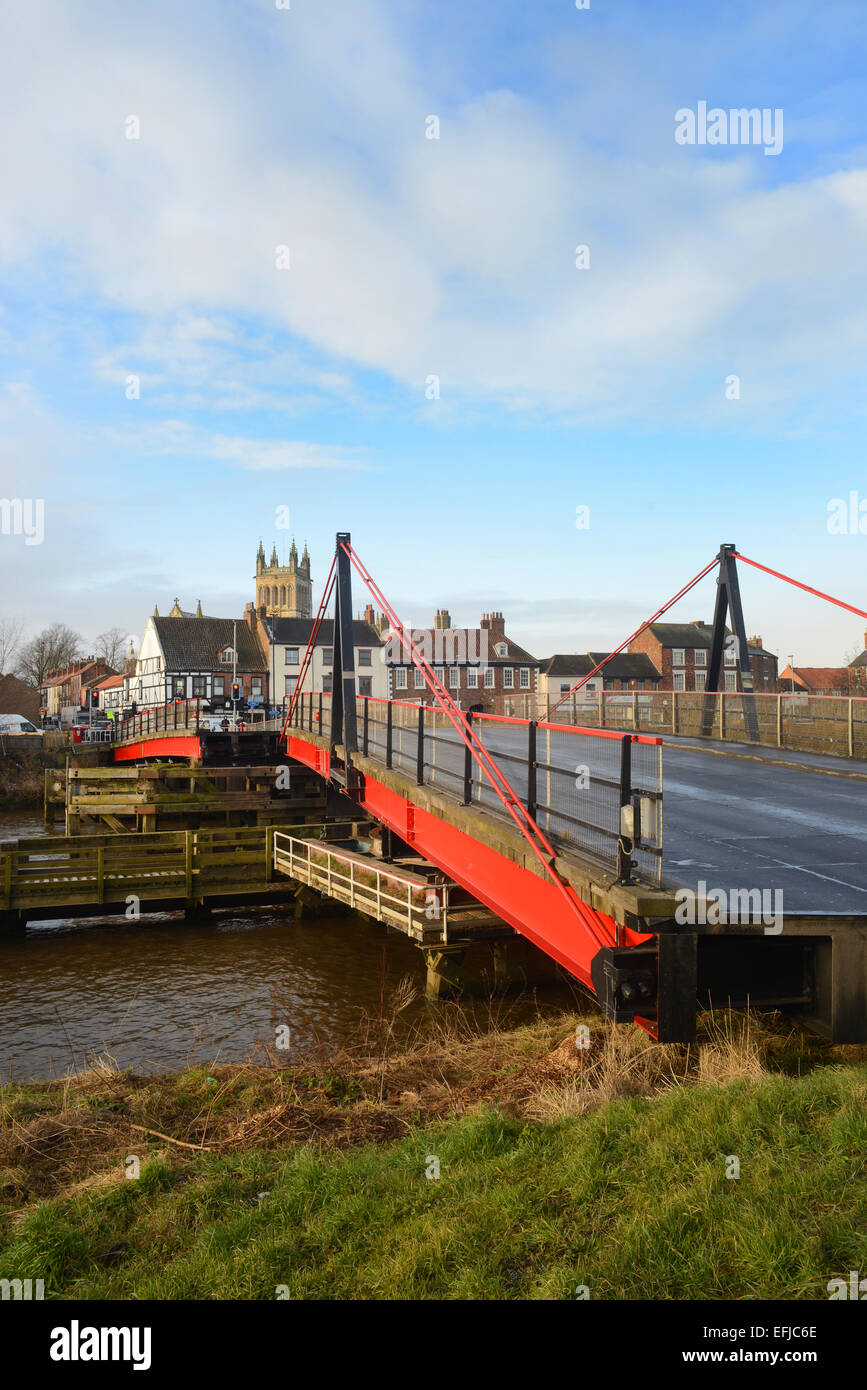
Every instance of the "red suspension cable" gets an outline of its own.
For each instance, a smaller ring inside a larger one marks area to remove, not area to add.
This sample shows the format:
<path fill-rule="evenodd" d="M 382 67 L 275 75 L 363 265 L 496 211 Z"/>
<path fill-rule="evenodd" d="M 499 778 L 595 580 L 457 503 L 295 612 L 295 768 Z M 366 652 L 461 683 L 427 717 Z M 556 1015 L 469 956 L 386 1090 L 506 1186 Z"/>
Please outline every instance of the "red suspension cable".
<path fill-rule="evenodd" d="M 551 714 L 575 692 L 582 687 L 608 663 L 613 657 L 621 652 L 631 642 L 689 591 L 719 563 L 718 555 L 697 574 L 694 578 L 622 643 L 605 657 L 596 667 L 561 696 L 559 700 L 551 707 Z"/>
<path fill-rule="evenodd" d="M 835 598 L 792 578 L 752 560 L 738 552 L 735 552 L 736 558 L 743 561 L 760 570 L 786 582 L 800 589 L 823 599 L 858 616 L 867 619 L 867 612 Z"/>

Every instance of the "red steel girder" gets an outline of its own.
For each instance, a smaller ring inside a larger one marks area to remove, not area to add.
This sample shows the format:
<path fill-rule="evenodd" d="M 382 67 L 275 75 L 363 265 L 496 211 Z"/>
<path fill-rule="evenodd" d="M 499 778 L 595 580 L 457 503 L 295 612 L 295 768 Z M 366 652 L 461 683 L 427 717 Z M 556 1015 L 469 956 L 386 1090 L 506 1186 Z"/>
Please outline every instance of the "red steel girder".
<path fill-rule="evenodd" d="M 142 739 L 135 743 L 113 748 L 113 761 L 118 762 L 136 760 L 147 757 L 184 757 L 201 758 L 201 745 L 199 736 L 191 735 L 165 738 L 154 737 Z"/>

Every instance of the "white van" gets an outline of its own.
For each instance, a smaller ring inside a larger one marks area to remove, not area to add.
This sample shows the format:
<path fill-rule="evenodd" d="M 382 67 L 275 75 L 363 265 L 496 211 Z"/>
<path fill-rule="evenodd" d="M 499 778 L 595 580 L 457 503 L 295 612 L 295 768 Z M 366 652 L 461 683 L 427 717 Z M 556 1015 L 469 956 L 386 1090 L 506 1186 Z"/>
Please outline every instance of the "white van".
<path fill-rule="evenodd" d="M 38 729 L 32 722 L 22 716 L 14 714 L 0 714 L 0 734 L 42 734 L 42 730 Z"/>

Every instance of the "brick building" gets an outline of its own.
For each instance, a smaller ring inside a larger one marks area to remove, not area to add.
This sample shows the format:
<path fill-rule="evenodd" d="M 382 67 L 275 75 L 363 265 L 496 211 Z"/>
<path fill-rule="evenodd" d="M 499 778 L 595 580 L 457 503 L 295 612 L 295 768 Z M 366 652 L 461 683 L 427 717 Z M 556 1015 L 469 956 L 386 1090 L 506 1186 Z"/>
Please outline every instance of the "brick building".
<path fill-rule="evenodd" d="M 88 705 L 89 691 L 107 676 L 116 674 L 103 658 L 87 657 L 73 661 L 63 668 L 49 671 L 39 688 L 40 706 L 46 716 L 60 719 L 65 724 L 74 723 L 79 711 Z"/>
<path fill-rule="evenodd" d="M 647 654 L 623 652 L 611 658 L 601 671 L 587 682 L 576 695 L 578 701 L 588 702 L 595 699 L 597 691 L 657 691 L 660 687 L 662 676 Z M 539 695 L 550 708 L 581 679 L 589 674 L 609 654 L 602 652 L 591 652 L 586 654 L 557 654 L 542 664 L 539 674 Z"/>
<path fill-rule="evenodd" d="M 39 727 L 40 723 L 40 692 L 13 675 L 0 675 L 0 714 L 15 714 L 20 715 Z"/>
<path fill-rule="evenodd" d="M 848 696 L 850 692 L 850 667 L 835 668 L 793 667 L 788 665 L 780 674 L 780 688 L 784 693 L 788 692 L 828 696 Z"/>
<path fill-rule="evenodd" d="M 630 643 L 629 653 L 645 653 L 661 673 L 660 690 L 699 691 L 705 689 L 713 632 L 711 625 L 697 620 L 690 623 L 654 623 Z M 760 635 L 747 639 L 754 693 L 776 693 L 778 686 L 777 657 L 764 649 Z M 731 692 L 737 689 L 737 668 L 734 653 L 727 650 L 724 654 L 724 689 Z"/>
<path fill-rule="evenodd" d="M 505 634 L 504 614 L 498 611 L 483 614 L 478 628 L 453 628 L 448 610 L 437 610 L 433 629 L 409 629 L 410 635 L 460 708 L 487 713 L 523 715 L 537 695 L 539 661 Z M 401 652 L 399 638 L 385 631 L 386 657 L 389 674 L 389 692 L 393 698 L 430 702 L 431 696 L 420 671 Z"/>
<path fill-rule="evenodd" d="M 848 666 L 849 682 L 849 693 L 854 696 L 867 696 L 867 629 L 864 634 L 865 650 Z"/>

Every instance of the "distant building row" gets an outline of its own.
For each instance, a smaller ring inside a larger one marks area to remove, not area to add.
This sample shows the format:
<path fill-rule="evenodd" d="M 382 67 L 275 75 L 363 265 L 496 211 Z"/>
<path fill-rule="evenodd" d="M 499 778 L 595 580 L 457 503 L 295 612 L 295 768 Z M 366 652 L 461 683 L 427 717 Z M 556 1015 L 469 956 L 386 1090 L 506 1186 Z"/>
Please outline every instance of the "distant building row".
<path fill-rule="evenodd" d="M 279 565 L 275 549 L 268 563 L 261 542 L 256 556 L 255 601 L 248 604 L 242 619 L 220 618 L 181 609 L 178 599 L 165 618 L 156 609 L 148 621 L 137 658 L 131 651 L 122 672 L 112 672 L 104 661 L 88 658 L 48 675 L 40 691 L 40 703 L 46 714 L 72 723 L 76 710 L 94 704 L 106 709 L 144 708 L 182 699 L 200 700 L 217 709 L 231 705 L 235 685 L 240 699 L 252 706 L 285 708 L 297 688 L 304 656 L 313 628 L 310 559 L 306 544 L 300 560 L 293 540 L 287 566 Z M 522 713 L 541 702 L 550 708 L 605 659 L 607 652 L 558 654 L 541 661 L 507 636 L 502 611 L 484 613 L 477 628 L 454 629 L 447 609 L 439 609 L 431 627 L 408 633 L 434 667 L 436 674 L 461 708 L 500 713 Z M 706 687 L 712 640 L 712 626 L 702 621 L 653 624 L 585 683 L 578 699 L 592 699 L 601 691 L 703 691 Z M 352 623 L 357 694 L 414 701 L 431 697 L 399 634 L 370 606 Z M 778 672 L 777 658 L 764 648 L 761 636 L 752 636 L 747 647 L 756 693 L 793 690 L 816 694 L 867 694 L 867 649 L 847 668 L 794 668 Z M 333 676 L 333 623 L 323 620 L 302 690 L 329 693 Z M 737 690 L 739 676 L 733 651 L 726 651 L 722 685 L 727 692 Z"/>

